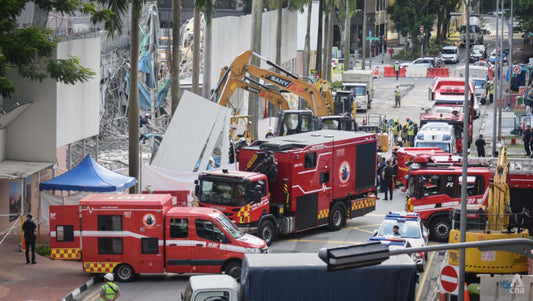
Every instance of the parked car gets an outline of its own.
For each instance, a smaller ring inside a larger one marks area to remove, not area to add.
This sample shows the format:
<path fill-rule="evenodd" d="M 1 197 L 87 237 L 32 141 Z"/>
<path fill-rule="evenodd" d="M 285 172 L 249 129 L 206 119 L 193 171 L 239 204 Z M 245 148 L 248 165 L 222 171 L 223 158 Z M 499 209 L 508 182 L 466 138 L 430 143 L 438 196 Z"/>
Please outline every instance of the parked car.
<path fill-rule="evenodd" d="M 483 52 L 482 54 L 481 50 L 475 49 L 475 50 L 473 49 L 470 54 L 469 58 L 469 62 L 472 63 L 476 62 L 483 59 Z"/>
<path fill-rule="evenodd" d="M 457 46 L 444 46 L 441 51 L 441 58 L 444 62 L 445 63 L 458 63 L 459 61 L 459 50 Z"/>
<path fill-rule="evenodd" d="M 420 247 L 427 246 L 429 233 L 425 226 L 423 225 L 418 213 L 394 212 L 389 212 L 385 217 L 378 230 L 375 230 L 373 235 L 368 241 L 390 240 L 388 241 L 405 240 L 413 247 Z M 424 271 L 427 260 L 427 254 L 420 252 L 417 257 L 416 264 L 419 271 Z M 398 226 L 399 230 L 396 234 L 393 229 L 394 226 Z"/>
<path fill-rule="evenodd" d="M 483 59 L 486 59 L 487 56 L 486 49 L 485 45 L 481 44 L 475 44 L 477 45 L 473 45 L 471 49 L 473 51 L 480 51 L 482 53 L 483 57 Z"/>
<path fill-rule="evenodd" d="M 432 64 L 434 68 L 443 68 L 444 64 L 443 60 L 439 57 L 421 57 L 423 58 L 418 58 L 411 62 L 399 64 L 402 67 L 418 66 L 423 67 L 431 67 Z"/>
<path fill-rule="evenodd" d="M 489 24 L 483 24 L 481 29 L 483 34 L 485 35 L 489 35 L 491 34 Z"/>

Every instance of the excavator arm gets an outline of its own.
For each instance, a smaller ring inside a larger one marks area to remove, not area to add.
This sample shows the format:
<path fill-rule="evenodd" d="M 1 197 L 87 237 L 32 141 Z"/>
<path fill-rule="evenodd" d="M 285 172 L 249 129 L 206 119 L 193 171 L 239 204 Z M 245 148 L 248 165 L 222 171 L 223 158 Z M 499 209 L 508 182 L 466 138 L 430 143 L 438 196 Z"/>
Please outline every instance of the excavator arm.
<path fill-rule="evenodd" d="M 279 110 L 288 110 L 289 106 L 287 100 L 280 94 L 276 92 L 271 90 L 263 85 L 250 79 L 246 78 L 242 80 L 232 78 L 228 80 L 225 85 L 220 94 L 218 103 L 223 106 L 226 106 L 234 92 L 236 88 L 239 88 L 255 94 L 267 100 L 273 104 Z"/>
<path fill-rule="evenodd" d="M 501 147 L 493 179 L 493 183 L 490 183 L 490 188 L 487 212 L 489 215 L 489 222 L 488 224 L 489 230 L 502 230 L 502 225 L 509 225 L 510 201 L 510 190 L 507 181 L 509 170 L 509 162 L 507 158 L 507 149 L 506 145 Z"/>
<path fill-rule="evenodd" d="M 250 50 L 246 50 L 237 56 L 230 65 L 228 69 L 223 70 L 217 89 L 221 87 L 227 87 L 233 80 L 243 80 L 247 74 L 263 80 L 299 96 L 303 98 L 316 116 L 327 116 L 332 115 L 330 107 L 326 98 L 322 95 L 321 91 L 312 84 L 302 79 L 297 75 L 292 73 L 277 65 L 269 60 Z M 249 63 L 252 55 L 260 58 L 268 64 L 284 74 L 279 73 L 263 69 Z M 222 92 L 220 97 L 225 97 Z M 223 92 L 228 88 L 222 88 Z"/>

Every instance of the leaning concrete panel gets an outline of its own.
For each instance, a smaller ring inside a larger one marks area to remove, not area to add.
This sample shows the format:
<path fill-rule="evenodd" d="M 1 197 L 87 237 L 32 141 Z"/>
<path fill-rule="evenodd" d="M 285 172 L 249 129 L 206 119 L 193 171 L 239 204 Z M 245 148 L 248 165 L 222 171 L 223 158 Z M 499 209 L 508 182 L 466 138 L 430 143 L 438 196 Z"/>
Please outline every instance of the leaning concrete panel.
<path fill-rule="evenodd" d="M 220 133 L 228 133 L 222 127 L 227 128 L 228 124 L 224 124 L 223 120 L 228 120 L 231 110 L 221 106 L 195 94 L 185 91 L 181 98 L 180 103 L 167 129 L 159 149 L 151 165 L 179 172 L 192 172 L 196 164 L 201 160 L 200 155 L 205 152 L 208 158 L 214 146 L 212 142 L 208 144 L 209 138 L 217 140 Z"/>

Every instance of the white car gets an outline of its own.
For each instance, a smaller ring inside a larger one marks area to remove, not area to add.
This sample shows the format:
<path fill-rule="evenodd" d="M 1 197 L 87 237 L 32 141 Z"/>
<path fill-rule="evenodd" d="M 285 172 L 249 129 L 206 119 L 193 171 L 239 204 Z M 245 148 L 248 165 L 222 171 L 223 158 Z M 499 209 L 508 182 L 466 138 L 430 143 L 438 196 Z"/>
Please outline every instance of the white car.
<path fill-rule="evenodd" d="M 441 58 L 444 62 L 445 63 L 458 63 L 459 61 L 459 50 L 457 46 L 444 46 L 441 51 Z"/>
<path fill-rule="evenodd" d="M 415 138 L 415 147 L 439 147 L 443 151 L 449 153 L 456 153 L 456 140 L 455 131 L 452 125 L 444 122 L 429 122 L 424 125 L 418 132 Z"/>
<path fill-rule="evenodd" d="M 399 241 L 404 240 L 408 242 L 411 247 L 422 247 L 427 246 L 429 233 L 423 224 L 418 213 L 394 212 L 389 212 L 385 217 L 378 230 L 375 230 L 373 235 L 368 241 L 379 241 L 384 240 L 393 241 Z M 420 252 L 416 258 L 417 267 L 420 272 L 424 271 L 427 260 L 427 254 Z M 394 234 L 393 229 L 396 225 L 399 229 L 398 233 Z"/>
<path fill-rule="evenodd" d="M 419 58 L 413 61 L 408 63 L 403 63 L 399 65 L 402 67 L 419 66 L 429 68 L 433 63 L 433 67 L 438 68 L 444 67 L 444 63 L 441 58 L 437 57 L 422 57 L 424 58 Z"/>
<path fill-rule="evenodd" d="M 472 78 L 476 97 L 476 103 L 478 100 L 481 104 L 485 104 L 486 100 L 485 95 L 487 91 L 487 79 L 485 78 Z M 478 116 L 479 118 L 479 112 L 476 112 Z"/>

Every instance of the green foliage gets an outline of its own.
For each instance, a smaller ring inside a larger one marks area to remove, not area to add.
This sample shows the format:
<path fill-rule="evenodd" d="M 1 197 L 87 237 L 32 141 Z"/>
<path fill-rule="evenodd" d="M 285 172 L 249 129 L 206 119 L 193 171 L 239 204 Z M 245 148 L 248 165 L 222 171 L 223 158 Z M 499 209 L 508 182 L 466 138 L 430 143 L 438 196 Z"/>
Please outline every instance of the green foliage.
<path fill-rule="evenodd" d="M 533 1 L 529 0 L 517 0 L 519 1 L 515 1 L 515 8 L 514 13 L 516 14 L 522 25 L 524 32 L 533 32 Z"/>
<path fill-rule="evenodd" d="M 47 245 L 40 245 L 36 246 L 36 253 L 40 255 L 45 257 L 50 258 L 50 247 Z"/>
<path fill-rule="evenodd" d="M 436 40 L 437 39 L 431 39 L 427 48 L 427 52 L 429 53 L 429 56 L 440 56 L 440 52 L 442 48 L 442 45 L 438 44 Z"/>
<path fill-rule="evenodd" d="M 14 67 L 22 77 L 41 81 L 48 76 L 63 83 L 74 84 L 86 81 L 96 73 L 81 66 L 78 59 L 73 57 L 62 60 L 55 60 L 53 56 L 58 40 L 53 31 L 37 26 L 31 26 L 19 29 L 16 20 L 29 0 L 1 0 L 0 5 L 0 94 L 5 97 L 9 97 L 12 93 L 16 92 L 16 87 L 7 77 L 7 72 Z M 104 23 L 104 27 L 110 36 L 122 33 L 123 25 L 120 17 L 128 10 L 129 1 L 117 0 L 97 0 L 92 2 L 80 0 L 36 0 L 35 2 L 39 7 L 48 11 L 55 11 L 62 14 L 70 14 L 76 12 L 80 12 L 91 15 L 91 21 Z"/>
<path fill-rule="evenodd" d="M 332 84 L 332 89 L 335 90 L 341 90 L 342 88 L 342 81 L 334 81 Z"/>
<path fill-rule="evenodd" d="M 410 49 L 407 50 L 403 49 L 397 52 L 393 55 L 393 59 L 408 60 L 413 60 L 417 58 L 418 56 Z"/>

